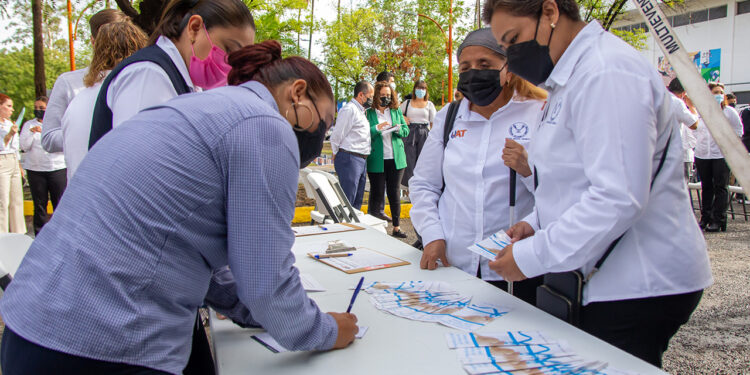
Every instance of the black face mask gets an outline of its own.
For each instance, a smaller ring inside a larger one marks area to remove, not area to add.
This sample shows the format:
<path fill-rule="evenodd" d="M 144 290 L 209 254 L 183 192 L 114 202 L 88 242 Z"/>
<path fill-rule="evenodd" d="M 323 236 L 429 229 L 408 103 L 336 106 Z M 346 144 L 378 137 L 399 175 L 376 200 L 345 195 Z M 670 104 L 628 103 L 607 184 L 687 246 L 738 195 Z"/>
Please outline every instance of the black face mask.
<path fill-rule="evenodd" d="M 43 119 L 45 112 L 45 110 L 36 110 L 35 108 L 34 112 L 35 118 L 40 120 Z"/>
<path fill-rule="evenodd" d="M 500 74 L 501 70 L 492 69 L 484 70 L 471 69 L 460 74 L 457 89 L 460 92 L 473 104 L 483 107 L 489 105 L 494 102 L 501 93 L 503 88 L 500 79 Z"/>
<path fill-rule="evenodd" d="M 391 97 L 380 97 L 380 106 L 384 108 L 388 107 L 391 103 Z"/>
<path fill-rule="evenodd" d="M 542 46 L 536 41 L 541 15 L 538 19 L 534 38 L 528 41 L 512 45 L 507 49 L 508 65 L 508 70 L 526 80 L 537 86 L 547 80 L 554 68 L 554 64 L 551 59 L 549 47 L 554 30 L 553 27 L 550 33 L 548 46 Z"/>
<path fill-rule="evenodd" d="M 372 106 L 373 102 L 373 98 L 367 98 L 365 102 L 364 104 L 363 102 L 363 106 L 365 109 L 369 109 Z"/>
<path fill-rule="evenodd" d="M 320 156 L 327 131 L 327 124 L 322 118 L 314 102 L 312 102 L 320 119 L 317 130 L 313 133 L 311 133 L 299 127 L 299 124 L 295 124 L 293 128 L 295 131 L 298 143 L 300 158 L 300 169 L 307 167 L 314 159 Z M 297 115 L 296 104 L 294 107 L 295 115 Z"/>
<path fill-rule="evenodd" d="M 728 107 L 729 106 L 733 108 L 736 108 L 736 103 L 728 103 Z"/>

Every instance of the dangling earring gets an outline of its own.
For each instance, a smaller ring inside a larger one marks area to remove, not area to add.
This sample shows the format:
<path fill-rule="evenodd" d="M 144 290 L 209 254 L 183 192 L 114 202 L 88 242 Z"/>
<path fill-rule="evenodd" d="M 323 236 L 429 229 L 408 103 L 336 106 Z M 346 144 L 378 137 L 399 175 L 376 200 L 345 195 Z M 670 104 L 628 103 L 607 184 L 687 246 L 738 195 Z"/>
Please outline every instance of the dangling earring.
<path fill-rule="evenodd" d="M 555 23 L 551 23 L 551 27 L 553 30 L 556 26 L 556 24 Z"/>
<path fill-rule="evenodd" d="M 296 119 L 295 123 L 292 126 L 295 131 L 305 131 L 311 127 L 313 122 L 313 115 L 312 110 L 308 106 L 304 106 L 293 102 L 292 105 Z M 299 117 L 297 109 L 298 106 L 307 109 L 310 113 L 311 119 L 311 123 L 308 127 L 302 128 L 299 124 Z M 289 109 L 287 108 L 284 115 L 287 120 L 292 123 L 288 117 Z"/>

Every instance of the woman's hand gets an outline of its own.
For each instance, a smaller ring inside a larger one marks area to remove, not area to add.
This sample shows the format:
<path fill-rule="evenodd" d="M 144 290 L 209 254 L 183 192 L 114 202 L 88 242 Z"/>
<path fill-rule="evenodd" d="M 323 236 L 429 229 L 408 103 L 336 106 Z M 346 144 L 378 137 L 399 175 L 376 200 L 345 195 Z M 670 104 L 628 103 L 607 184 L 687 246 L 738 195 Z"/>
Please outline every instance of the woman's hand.
<path fill-rule="evenodd" d="M 29 130 L 34 133 L 41 133 L 42 131 L 42 127 L 37 125 L 37 126 L 30 127 L 30 129 Z"/>
<path fill-rule="evenodd" d="M 505 281 L 512 282 L 521 281 L 527 278 L 518 267 L 513 257 L 513 245 L 511 244 L 499 252 L 495 260 L 488 263 L 489 268 L 500 275 Z"/>
<path fill-rule="evenodd" d="M 382 122 L 384 123 L 381 123 L 376 126 L 377 130 L 381 131 L 390 126 L 391 125 L 387 122 Z"/>
<path fill-rule="evenodd" d="M 328 314 L 334 318 L 338 327 L 338 333 L 336 341 L 332 349 L 341 349 L 346 347 L 354 341 L 355 337 L 360 328 L 356 325 L 357 321 L 356 315 L 349 313 L 335 313 L 329 312 Z"/>
<path fill-rule="evenodd" d="M 520 221 L 507 230 L 506 232 L 511 239 L 511 242 L 514 243 L 527 238 L 533 236 L 535 232 L 533 228 L 532 228 L 530 224 L 524 221 Z"/>
<path fill-rule="evenodd" d="M 450 267 L 446 254 L 446 244 L 445 240 L 435 240 L 426 245 L 424 249 L 420 264 L 421 269 L 426 269 L 433 270 L 438 267 L 437 260 L 439 259 L 445 267 Z"/>
<path fill-rule="evenodd" d="M 525 177 L 531 176 L 532 172 L 528 164 L 528 154 L 524 147 L 520 144 L 511 139 L 507 138 L 504 147 L 502 157 L 504 164 L 514 170 L 522 176 Z"/>

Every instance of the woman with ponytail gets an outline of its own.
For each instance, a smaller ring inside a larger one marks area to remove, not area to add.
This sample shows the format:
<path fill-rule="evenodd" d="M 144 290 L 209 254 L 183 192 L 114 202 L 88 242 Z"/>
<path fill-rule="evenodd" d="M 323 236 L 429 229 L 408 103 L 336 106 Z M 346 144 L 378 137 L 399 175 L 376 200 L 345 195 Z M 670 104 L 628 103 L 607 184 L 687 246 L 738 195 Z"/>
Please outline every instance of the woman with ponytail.
<path fill-rule="evenodd" d="M 302 287 L 291 250 L 295 237 L 289 226 L 294 214 L 299 168 L 320 154 L 326 129 L 332 124 L 335 107 L 331 86 L 321 71 L 312 63 L 300 57 L 281 58 L 281 46 L 273 40 L 240 49 L 229 57 L 229 86 L 196 95 L 181 96 L 139 114 L 117 127 L 84 157 L 55 215 L 32 245 L 0 304 L 5 327 L 0 360 L 3 374 L 147 374 L 182 373 L 188 360 L 195 310 L 204 303 L 243 326 L 262 326 L 282 345 L 291 350 L 325 350 L 349 346 L 358 330 L 354 314 L 322 313 Z"/>

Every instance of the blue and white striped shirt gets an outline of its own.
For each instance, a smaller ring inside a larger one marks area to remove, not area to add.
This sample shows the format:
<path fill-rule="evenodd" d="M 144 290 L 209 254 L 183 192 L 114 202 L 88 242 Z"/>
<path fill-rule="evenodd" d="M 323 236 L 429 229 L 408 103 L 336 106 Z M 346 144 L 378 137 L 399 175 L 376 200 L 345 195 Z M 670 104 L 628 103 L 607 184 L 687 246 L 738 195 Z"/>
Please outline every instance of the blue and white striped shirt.
<path fill-rule="evenodd" d="M 336 322 L 307 297 L 299 279 L 291 247 L 295 239 L 290 227 L 296 199 L 299 158 L 298 145 L 291 126 L 280 114 L 271 93 L 257 81 L 179 97 L 159 107 L 142 112 L 102 138 L 83 160 L 53 217 L 34 242 L 0 304 L 1 315 L 8 327 L 29 341 L 51 349 L 88 358 L 144 366 L 173 373 L 181 373 L 187 363 L 196 308 L 206 300 L 245 324 L 261 324 L 285 347 L 298 350 L 328 350 L 334 345 L 337 334 Z M 237 284 L 212 281 L 212 271 L 229 265 Z M 236 294 L 242 303 L 225 302 Z"/>

